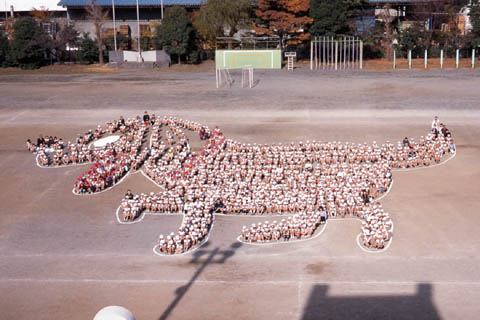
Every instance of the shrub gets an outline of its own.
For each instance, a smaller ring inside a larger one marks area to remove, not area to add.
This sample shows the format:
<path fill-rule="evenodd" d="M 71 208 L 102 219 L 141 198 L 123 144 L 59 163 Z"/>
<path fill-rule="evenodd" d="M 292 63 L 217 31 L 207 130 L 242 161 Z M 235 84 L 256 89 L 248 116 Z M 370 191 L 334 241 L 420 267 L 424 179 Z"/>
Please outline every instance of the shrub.
<path fill-rule="evenodd" d="M 88 33 L 83 33 L 81 38 L 79 39 L 78 43 L 79 47 L 77 55 L 78 55 L 78 60 L 83 64 L 91 64 L 97 62 L 98 62 L 98 48 L 96 42 L 91 39 Z"/>

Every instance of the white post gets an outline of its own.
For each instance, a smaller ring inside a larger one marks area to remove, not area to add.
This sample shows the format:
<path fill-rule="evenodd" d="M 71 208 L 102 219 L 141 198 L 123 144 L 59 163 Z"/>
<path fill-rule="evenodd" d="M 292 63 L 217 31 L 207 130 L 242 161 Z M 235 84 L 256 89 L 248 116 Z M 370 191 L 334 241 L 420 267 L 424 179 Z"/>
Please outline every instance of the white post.
<path fill-rule="evenodd" d="M 426 48 L 424 56 L 424 61 L 425 69 L 427 69 L 428 65 L 428 53 Z"/>
<path fill-rule="evenodd" d="M 472 69 L 476 68 L 475 67 L 475 49 L 472 49 Z"/>
<path fill-rule="evenodd" d="M 459 66 L 459 49 L 456 49 L 456 67 L 458 70 Z"/>
<path fill-rule="evenodd" d="M 338 61 L 338 43 L 339 42 L 335 41 L 335 70 L 337 70 L 338 64 L 337 65 Z"/>
<path fill-rule="evenodd" d="M 218 68 L 216 68 L 216 86 L 217 90 L 219 87 L 218 72 Z"/>
<path fill-rule="evenodd" d="M 313 70 L 313 44 L 315 43 L 314 41 L 310 41 L 310 70 Z"/>
<path fill-rule="evenodd" d="M 413 68 L 412 67 L 412 54 L 411 49 L 409 49 L 408 54 L 408 59 L 409 69 Z"/>
<path fill-rule="evenodd" d="M 253 68 L 252 66 L 249 70 L 250 79 L 249 83 L 250 81 L 250 88 L 252 88 L 253 84 Z"/>
<path fill-rule="evenodd" d="M 394 49 L 393 56 L 393 68 L 395 71 L 396 67 L 396 49 Z"/>
<path fill-rule="evenodd" d="M 115 8 L 114 0 L 112 0 L 112 10 L 113 20 L 114 38 L 114 47 L 115 53 L 117 50 L 117 45 L 116 32 L 117 34 L 116 25 Z"/>
<path fill-rule="evenodd" d="M 360 70 L 363 70 L 363 41 L 361 41 L 360 44 Z"/>
<path fill-rule="evenodd" d="M 444 57 L 444 53 L 443 49 L 441 49 L 440 54 L 440 68 L 443 69 Z"/>

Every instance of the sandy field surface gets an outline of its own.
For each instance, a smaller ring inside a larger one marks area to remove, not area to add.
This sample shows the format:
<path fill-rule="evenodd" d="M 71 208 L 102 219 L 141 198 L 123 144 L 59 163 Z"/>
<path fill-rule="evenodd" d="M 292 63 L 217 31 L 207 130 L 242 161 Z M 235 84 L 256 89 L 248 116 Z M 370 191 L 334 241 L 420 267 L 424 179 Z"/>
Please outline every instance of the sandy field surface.
<path fill-rule="evenodd" d="M 240 89 L 240 72 L 233 72 L 234 87 L 216 89 L 214 72 L 118 72 L 107 74 L 0 75 L 0 319 L 91 319 L 103 306 L 120 305 L 131 310 L 139 320 L 146 319 L 473 319 L 478 317 L 480 293 L 480 226 L 480 109 L 479 70 L 373 72 L 367 71 L 311 71 L 299 69 L 292 71 L 255 71 L 256 86 L 252 89 Z M 88 196 L 76 196 L 71 193 L 74 181 L 87 167 L 39 168 L 25 146 L 25 140 L 42 134 L 57 135 L 69 140 L 89 129 L 121 116 L 132 117 L 145 111 L 160 115 L 171 115 L 220 127 L 227 137 L 250 143 L 268 143 L 312 140 L 364 142 L 400 141 L 405 135 L 416 138 L 426 134 L 435 114 L 451 129 L 459 151 L 454 159 L 438 167 L 393 172 L 394 183 L 390 192 L 381 202 L 396 224 L 394 237 L 389 250 L 374 254 L 362 251 L 356 243 L 361 222 L 351 219 L 330 220 L 322 234 L 313 240 L 292 244 L 256 246 L 239 243 L 236 239 L 243 225 L 269 219 L 254 217 L 217 217 L 209 241 L 194 253 L 173 257 L 160 257 L 151 252 L 158 236 L 178 229 L 182 216 L 148 216 L 135 225 L 122 225 L 117 222 L 115 211 L 128 188 L 135 193 L 154 191 L 158 188 L 140 174 L 131 175 L 109 192 Z"/>

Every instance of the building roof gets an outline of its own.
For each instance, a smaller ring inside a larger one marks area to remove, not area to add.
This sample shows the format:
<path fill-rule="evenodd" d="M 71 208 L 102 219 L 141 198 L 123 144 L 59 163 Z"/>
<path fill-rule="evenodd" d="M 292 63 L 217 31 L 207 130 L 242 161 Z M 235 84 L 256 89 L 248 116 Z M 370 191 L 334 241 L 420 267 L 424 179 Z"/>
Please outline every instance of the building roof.
<path fill-rule="evenodd" d="M 163 0 L 163 5 L 166 6 L 178 5 L 179 6 L 199 6 L 207 0 Z M 61 0 L 58 4 L 60 6 L 87 6 L 91 4 L 91 0 Z M 161 6 L 161 0 L 138 0 L 139 6 Z M 136 0 L 114 0 L 115 6 L 136 6 Z M 112 0 L 96 0 L 96 5 L 103 6 L 112 6 Z"/>
<path fill-rule="evenodd" d="M 40 9 L 42 7 L 51 11 L 64 11 L 65 9 L 57 5 L 58 0 L 5 0 L 0 2 L 0 11 L 10 11 L 10 6 L 13 6 L 15 12 L 27 11 L 31 11 L 34 6 L 36 9 Z"/>
<path fill-rule="evenodd" d="M 430 2 L 436 2 L 440 0 L 369 0 L 370 3 L 413 3 Z"/>

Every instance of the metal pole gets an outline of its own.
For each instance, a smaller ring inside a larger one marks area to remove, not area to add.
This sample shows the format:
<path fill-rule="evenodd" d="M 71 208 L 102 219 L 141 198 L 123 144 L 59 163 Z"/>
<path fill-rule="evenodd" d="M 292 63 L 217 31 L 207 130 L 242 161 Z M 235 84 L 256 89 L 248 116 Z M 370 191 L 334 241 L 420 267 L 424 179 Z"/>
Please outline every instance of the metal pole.
<path fill-rule="evenodd" d="M 112 8 L 113 20 L 114 38 L 114 47 L 115 53 L 117 50 L 117 41 L 116 32 L 117 34 L 116 25 L 115 8 L 114 0 L 112 0 Z"/>
<path fill-rule="evenodd" d="M 396 49 L 394 49 L 393 56 L 393 68 L 395 71 L 396 67 Z"/>
<path fill-rule="evenodd" d="M 412 67 L 412 60 L 411 49 L 409 49 L 408 54 L 408 59 L 409 69 L 413 68 Z"/>
<path fill-rule="evenodd" d="M 347 39 L 348 38 L 344 37 L 343 42 L 343 69 L 346 69 L 347 55 Z"/>
<path fill-rule="evenodd" d="M 363 41 L 361 41 L 360 44 L 360 70 L 363 70 Z"/>
<path fill-rule="evenodd" d="M 142 57 L 141 52 L 141 36 L 140 31 L 139 14 L 139 5 L 138 0 L 136 0 L 137 18 L 137 22 L 138 40 L 138 48 L 139 56 L 143 61 Z"/>
<path fill-rule="evenodd" d="M 325 37 L 321 37 L 323 38 L 322 43 L 322 68 L 325 69 L 326 56 Z"/>
<path fill-rule="evenodd" d="M 355 69 L 355 64 L 356 62 L 355 57 L 357 49 L 355 46 L 355 37 L 353 37 L 352 40 L 352 69 Z"/>
<path fill-rule="evenodd" d="M 313 46 L 315 43 L 315 41 L 310 41 L 310 70 L 313 70 Z M 316 39 L 314 38 L 313 38 L 314 40 Z"/>
<path fill-rule="evenodd" d="M 335 41 L 335 70 L 338 70 L 338 63 L 337 65 L 338 61 L 338 43 L 339 42 Z"/>
<path fill-rule="evenodd" d="M 328 42 L 325 44 L 328 46 L 327 49 L 327 58 L 326 56 L 327 62 L 327 68 L 329 67 L 330 61 L 330 37 L 328 37 Z"/>
<path fill-rule="evenodd" d="M 472 69 L 476 68 L 475 67 L 475 49 L 472 49 Z"/>
<path fill-rule="evenodd" d="M 459 49 L 456 49 L 456 67 L 458 70 L 459 66 Z"/>
<path fill-rule="evenodd" d="M 348 56 L 347 54 L 348 58 L 348 68 L 350 68 L 350 62 L 351 58 L 350 60 L 351 54 L 351 39 L 349 36 L 348 41 L 348 47 L 347 52 Z"/>
<path fill-rule="evenodd" d="M 9 19 L 8 18 L 7 2 L 7 0 L 5 0 L 5 20 Z"/>
<path fill-rule="evenodd" d="M 161 19 L 163 22 L 164 15 L 163 0 L 161 0 Z"/>
<path fill-rule="evenodd" d="M 440 56 L 440 68 L 443 69 L 444 57 L 444 53 L 443 49 L 441 49 Z"/>
<path fill-rule="evenodd" d="M 425 69 L 427 69 L 428 65 L 428 57 L 427 48 L 425 51 L 424 57 L 424 61 Z"/>

